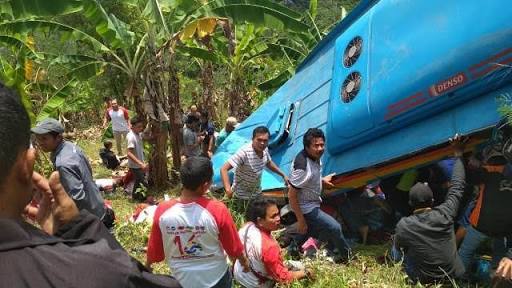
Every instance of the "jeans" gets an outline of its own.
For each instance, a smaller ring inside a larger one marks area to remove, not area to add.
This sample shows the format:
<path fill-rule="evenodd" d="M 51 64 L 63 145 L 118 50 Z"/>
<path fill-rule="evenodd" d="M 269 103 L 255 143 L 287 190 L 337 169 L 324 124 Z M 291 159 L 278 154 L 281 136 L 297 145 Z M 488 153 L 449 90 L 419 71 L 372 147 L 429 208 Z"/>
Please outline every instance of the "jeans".
<path fill-rule="evenodd" d="M 130 168 L 130 172 L 131 170 L 134 176 L 135 180 L 135 181 L 132 192 L 132 198 L 137 201 L 144 201 L 146 197 L 142 194 L 144 193 L 137 192 L 137 189 L 140 188 L 141 184 L 147 187 L 147 182 L 145 177 L 145 173 L 142 169 L 138 168 Z"/>
<path fill-rule="evenodd" d="M 411 257 L 406 257 L 402 251 L 398 249 L 394 243 L 393 244 L 390 253 L 390 259 L 396 262 L 403 261 L 403 265 L 406 273 L 411 280 L 412 282 L 416 282 L 418 279 L 417 275 L 416 275 L 414 266 L 413 261 L 409 258 Z"/>
<path fill-rule="evenodd" d="M 351 251 L 350 247 L 343 234 L 341 226 L 335 219 L 328 214 L 324 212 L 319 208 L 315 208 L 314 210 L 304 215 L 308 228 L 307 234 L 306 235 L 328 243 L 327 249 L 332 251 L 335 247 L 338 251 L 338 252 L 342 258 L 347 259 L 350 257 Z"/>
<path fill-rule="evenodd" d="M 231 288 L 232 286 L 232 277 L 230 269 L 227 269 L 226 273 L 224 275 L 212 288 Z"/>
<path fill-rule="evenodd" d="M 466 273 L 470 273 L 472 265 L 474 261 L 475 252 L 481 244 L 483 242 L 491 238 L 485 234 L 480 232 L 470 225 L 467 228 L 467 232 L 465 237 L 460 247 L 458 252 L 461 259 L 466 269 Z M 512 236 L 505 238 L 503 237 L 495 238 L 493 242 L 493 248 L 492 267 L 497 267 L 499 262 L 505 255 L 507 247 L 512 247 Z"/>

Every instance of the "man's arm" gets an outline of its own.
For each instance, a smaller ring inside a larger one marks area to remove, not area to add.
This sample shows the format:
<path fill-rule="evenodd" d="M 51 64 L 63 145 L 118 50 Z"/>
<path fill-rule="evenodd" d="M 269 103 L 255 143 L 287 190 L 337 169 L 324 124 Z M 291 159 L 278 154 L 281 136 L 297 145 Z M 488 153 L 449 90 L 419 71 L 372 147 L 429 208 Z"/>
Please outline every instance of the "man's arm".
<path fill-rule="evenodd" d="M 288 178 L 271 159 L 267 164 L 266 167 L 272 171 L 273 172 L 281 176 L 283 179 L 286 185 L 288 186 Z"/>
<path fill-rule="evenodd" d="M 232 169 L 233 168 L 229 161 L 222 166 L 220 173 L 221 171 L 221 177 L 222 181 L 225 191 L 227 197 L 230 198 L 231 198 L 233 193 L 231 189 L 231 182 L 230 184 L 229 178 L 228 171 Z"/>
<path fill-rule="evenodd" d="M 84 200 L 86 196 L 84 189 L 84 185 L 82 180 L 82 176 L 75 170 L 69 167 L 62 166 L 57 168 L 60 176 L 60 181 L 65 190 L 71 197 L 75 202 L 78 202 Z"/>
<path fill-rule="evenodd" d="M 107 122 L 111 120 L 110 119 L 109 110 L 107 110 L 104 115 L 103 123 L 103 127 L 106 127 L 107 126 Z"/>
<path fill-rule="evenodd" d="M 283 260 L 280 254 L 279 246 L 275 245 L 277 246 L 266 247 L 266 249 L 262 250 L 262 261 L 264 265 L 266 270 L 269 274 L 276 282 L 283 283 L 289 283 L 295 280 L 301 279 L 307 276 L 306 270 L 302 269 L 298 271 L 291 271 L 284 265 Z"/>
<path fill-rule="evenodd" d="M 452 221 L 457 215 L 459 207 L 465 188 L 465 171 L 463 163 L 461 159 L 463 152 L 463 142 L 461 138 L 456 135 L 452 142 L 452 145 L 454 149 L 454 155 L 456 158 L 452 174 L 451 185 L 447 194 L 445 202 L 438 206 L 437 209 L 438 210 L 445 215 Z"/>
<path fill-rule="evenodd" d="M 288 195 L 289 199 L 289 202 L 292 209 L 296 216 L 298 222 L 298 226 L 297 229 L 300 234 L 306 234 L 308 229 L 307 224 L 306 222 L 298 201 L 298 189 L 293 186 L 294 185 L 289 185 Z"/>
<path fill-rule="evenodd" d="M 147 165 L 139 159 L 138 159 L 136 155 L 135 156 L 134 148 L 128 148 L 127 151 L 127 157 L 134 162 L 142 169 L 146 169 L 147 167 Z"/>
<path fill-rule="evenodd" d="M 124 118 L 127 124 L 128 129 L 131 129 L 131 125 L 129 117 L 129 114 L 127 109 L 123 107 L 120 108 L 122 109 Z"/>
<path fill-rule="evenodd" d="M 215 137 L 214 133 L 211 133 L 209 138 L 208 149 L 208 153 L 209 157 L 212 157 L 215 146 Z"/>

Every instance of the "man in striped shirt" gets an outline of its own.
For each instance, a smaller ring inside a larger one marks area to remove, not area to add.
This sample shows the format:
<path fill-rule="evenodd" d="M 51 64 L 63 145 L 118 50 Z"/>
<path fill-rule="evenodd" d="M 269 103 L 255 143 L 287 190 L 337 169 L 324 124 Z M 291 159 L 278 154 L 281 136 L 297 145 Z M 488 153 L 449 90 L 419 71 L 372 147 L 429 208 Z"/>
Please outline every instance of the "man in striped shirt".
<path fill-rule="evenodd" d="M 242 147 L 225 163 L 221 169 L 221 175 L 227 198 L 234 197 L 244 208 L 248 206 L 249 201 L 262 195 L 261 188 L 261 177 L 264 167 L 266 167 L 283 178 L 285 184 L 287 185 L 288 181 L 287 177 L 277 166 L 272 160 L 267 147 L 270 135 L 268 128 L 264 126 L 259 126 L 253 130 L 252 142 Z M 233 168 L 235 169 L 233 185 L 231 185 L 227 172 Z"/>

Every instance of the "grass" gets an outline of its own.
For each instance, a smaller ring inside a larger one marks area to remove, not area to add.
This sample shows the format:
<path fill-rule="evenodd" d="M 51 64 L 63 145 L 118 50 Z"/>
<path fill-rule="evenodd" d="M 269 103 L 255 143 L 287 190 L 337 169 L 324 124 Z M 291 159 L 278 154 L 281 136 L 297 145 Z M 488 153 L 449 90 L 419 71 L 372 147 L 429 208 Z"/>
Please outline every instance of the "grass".
<path fill-rule="evenodd" d="M 375 246 L 357 246 L 354 250 L 357 257 L 346 265 L 332 264 L 321 258 L 307 261 L 306 265 L 315 272 L 315 279 L 298 281 L 287 285 L 282 285 L 278 287 L 304 288 L 309 287 L 347 287 L 351 288 L 376 287 L 426 287 L 419 284 L 412 286 L 408 284 L 406 274 L 402 271 L 400 263 L 378 264 L 375 258 L 383 254 L 390 248 L 388 244 Z M 135 258 L 144 263 L 146 258 L 145 249 L 151 227 L 147 224 L 135 224 L 128 221 L 137 204 L 118 190 L 115 194 L 105 196 L 111 201 L 117 217 L 117 224 L 115 230 L 115 236 L 125 249 Z M 98 152 L 101 146 L 98 132 L 92 137 L 81 138 L 76 142 L 82 148 L 91 161 L 91 165 L 93 169 L 95 178 L 104 178 L 111 177 L 111 171 L 103 167 L 99 158 Z M 147 191 L 158 199 L 163 198 L 163 194 L 167 193 L 172 197 L 177 195 L 179 189 L 175 188 L 164 191 Z M 154 273 L 170 274 L 166 261 L 153 265 Z M 244 223 L 244 216 L 232 210 L 233 218 L 238 227 Z M 453 287 L 480 287 L 454 284 Z M 439 285 L 431 285 L 430 287 L 443 287 Z"/>

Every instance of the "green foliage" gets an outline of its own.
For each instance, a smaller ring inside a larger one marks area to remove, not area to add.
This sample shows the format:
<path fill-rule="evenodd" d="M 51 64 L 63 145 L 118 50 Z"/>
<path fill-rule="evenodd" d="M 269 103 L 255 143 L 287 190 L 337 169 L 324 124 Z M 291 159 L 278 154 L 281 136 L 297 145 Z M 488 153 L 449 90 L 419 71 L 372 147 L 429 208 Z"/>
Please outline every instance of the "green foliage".
<path fill-rule="evenodd" d="M 72 91 L 76 86 L 78 82 L 74 80 L 71 80 L 62 87 L 55 92 L 48 100 L 45 104 L 40 112 L 37 117 L 37 121 L 40 121 L 44 119 L 49 117 L 58 118 L 57 112 L 66 104 L 66 99 L 72 95 Z"/>
<path fill-rule="evenodd" d="M 51 16 L 67 14 L 76 12 L 81 9 L 81 1 L 75 0 L 54 0 L 50 1 L 30 0 L 6 0 L 0 2 L 0 15 L 11 19 L 15 19 L 37 17 Z"/>

